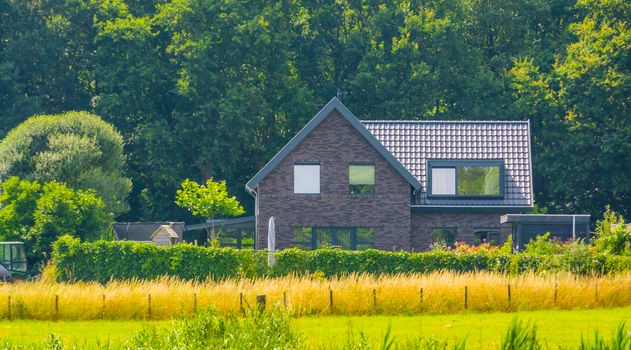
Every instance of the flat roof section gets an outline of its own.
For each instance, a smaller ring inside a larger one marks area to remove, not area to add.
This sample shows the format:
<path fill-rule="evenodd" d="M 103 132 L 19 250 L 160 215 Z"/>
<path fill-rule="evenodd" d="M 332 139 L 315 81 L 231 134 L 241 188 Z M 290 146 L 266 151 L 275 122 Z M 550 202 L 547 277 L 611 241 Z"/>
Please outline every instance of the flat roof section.
<path fill-rule="evenodd" d="M 591 216 L 590 214 L 507 214 L 500 217 L 500 223 L 517 223 L 526 224 L 528 223 L 539 224 L 543 223 L 548 224 L 589 224 Z"/>

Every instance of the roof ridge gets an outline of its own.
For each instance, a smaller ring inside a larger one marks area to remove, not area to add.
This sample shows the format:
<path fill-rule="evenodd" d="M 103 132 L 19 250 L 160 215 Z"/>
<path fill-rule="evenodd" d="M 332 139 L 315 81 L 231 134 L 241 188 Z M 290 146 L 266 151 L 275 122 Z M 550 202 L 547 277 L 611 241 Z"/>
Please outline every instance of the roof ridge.
<path fill-rule="evenodd" d="M 362 123 L 464 123 L 468 124 L 479 123 L 487 123 L 510 124 L 524 124 L 528 123 L 528 120 L 516 120 L 512 121 L 500 120 L 385 120 L 358 120 Z"/>

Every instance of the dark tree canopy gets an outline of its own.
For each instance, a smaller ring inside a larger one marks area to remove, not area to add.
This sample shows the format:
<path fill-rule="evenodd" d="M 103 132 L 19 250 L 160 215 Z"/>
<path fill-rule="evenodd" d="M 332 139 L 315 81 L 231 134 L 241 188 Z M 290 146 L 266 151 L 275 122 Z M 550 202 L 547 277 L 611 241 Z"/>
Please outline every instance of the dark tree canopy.
<path fill-rule="evenodd" d="M 345 104 L 362 119 L 481 119 L 530 120 L 532 127 L 536 203 L 552 212 L 588 212 L 599 218 L 607 203 L 615 210 L 631 216 L 630 111 L 630 5 L 629 1 L 561 0 L 512 0 L 381 1 L 347 0 L 328 2 L 308 0 L 289 1 L 229 0 L 12 1 L 0 0 L 0 133 L 8 131 L 33 114 L 81 110 L 96 113 L 115 126 L 125 136 L 130 178 L 135 182 L 130 197 L 131 210 L 121 218 L 132 220 L 162 220 L 191 219 L 190 214 L 173 203 L 173 196 L 184 178 L 202 182 L 211 177 L 225 179 L 233 192 L 250 212 L 254 204 L 242 185 L 282 147 L 326 101 L 339 92 Z M 55 154 L 73 153 L 72 149 L 91 149 L 90 140 L 56 135 L 47 141 Z"/>

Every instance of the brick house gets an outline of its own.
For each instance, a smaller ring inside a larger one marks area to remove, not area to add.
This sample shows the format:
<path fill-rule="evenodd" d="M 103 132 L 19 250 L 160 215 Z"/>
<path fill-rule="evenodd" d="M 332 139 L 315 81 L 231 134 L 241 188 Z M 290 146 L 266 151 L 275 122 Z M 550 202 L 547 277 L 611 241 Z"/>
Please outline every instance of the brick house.
<path fill-rule="evenodd" d="M 434 241 L 476 243 L 484 241 L 503 242 L 510 233 L 510 228 L 500 226 L 500 218 L 503 214 L 529 212 L 533 205 L 532 173 L 529 123 L 525 121 L 359 121 L 337 98 L 333 98 L 246 185 L 246 189 L 255 197 L 256 245 L 258 249 L 266 247 L 268 221 L 271 216 L 275 216 L 277 249 L 298 246 L 307 250 L 325 246 L 339 246 L 345 249 L 364 249 L 372 247 L 387 250 L 404 250 L 425 251 Z"/>

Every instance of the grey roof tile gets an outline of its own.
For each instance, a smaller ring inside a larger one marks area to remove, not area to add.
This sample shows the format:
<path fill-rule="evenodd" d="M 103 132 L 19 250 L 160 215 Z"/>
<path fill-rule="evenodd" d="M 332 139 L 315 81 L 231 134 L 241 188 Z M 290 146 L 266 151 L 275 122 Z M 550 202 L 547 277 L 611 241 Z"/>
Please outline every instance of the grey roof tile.
<path fill-rule="evenodd" d="M 531 164 L 529 144 L 529 125 L 527 121 L 360 121 L 369 130 L 422 185 L 415 204 L 426 205 L 487 205 L 510 206 L 531 206 L 533 202 L 532 193 Z M 505 174 L 506 178 L 505 197 L 501 199 L 466 200 L 462 199 L 428 199 L 426 194 L 427 178 L 427 161 L 435 159 L 503 159 L 505 163 Z"/>

